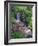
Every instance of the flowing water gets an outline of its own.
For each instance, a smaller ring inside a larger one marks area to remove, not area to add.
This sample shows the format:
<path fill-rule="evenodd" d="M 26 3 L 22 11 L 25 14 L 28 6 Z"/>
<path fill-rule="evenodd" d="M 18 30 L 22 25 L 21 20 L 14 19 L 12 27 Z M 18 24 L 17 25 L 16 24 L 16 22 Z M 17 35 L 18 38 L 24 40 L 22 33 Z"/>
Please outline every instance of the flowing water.
<path fill-rule="evenodd" d="M 22 26 L 23 28 L 21 29 L 25 28 L 25 30 L 23 30 L 26 36 L 27 35 L 32 35 L 32 33 L 30 29 L 29 30 L 27 26 L 26 28 L 26 24 L 24 27 Z M 17 13 L 16 18 L 18 19 L 15 21 L 19 22 L 20 21 L 20 26 L 25 24 L 22 22 L 20 20 L 20 13 Z"/>

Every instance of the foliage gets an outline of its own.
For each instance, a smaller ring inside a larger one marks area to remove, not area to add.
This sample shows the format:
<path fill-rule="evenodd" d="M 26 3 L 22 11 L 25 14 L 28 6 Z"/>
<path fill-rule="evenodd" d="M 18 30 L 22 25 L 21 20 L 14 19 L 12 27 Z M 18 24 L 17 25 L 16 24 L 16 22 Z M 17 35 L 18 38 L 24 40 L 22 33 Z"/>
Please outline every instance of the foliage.
<path fill-rule="evenodd" d="M 14 36 L 11 38 L 24 38 L 26 36 L 21 32 L 13 32 L 12 31 L 11 36 Z"/>
<path fill-rule="evenodd" d="M 31 27 L 32 29 L 32 10 L 31 6 L 13 6 L 15 7 L 11 7 L 10 10 L 11 11 L 10 14 L 11 18 L 11 22 L 15 22 L 16 20 L 16 14 L 19 12 L 21 15 L 21 21 L 25 22 L 26 25 Z"/>
<path fill-rule="evenodd" d="M 20 20 L 23 22 L 25 22 L 23 23 L 27 25 L 25 26 L 28 26 L 31 30 L 32 28 L 32 7 L 30 6 L 11 6 L 10 11 L 10 21 L 11 23 L 15 23 L 16 21 L 16 16 L 18 12 L 19 12 L 21 16 L 20 15 Z M 21 32 L 13 32 L 12 31 L 11 36 L 13 36 L 13 38 L 24 38 L 25 37 L 23 33 Z"/>

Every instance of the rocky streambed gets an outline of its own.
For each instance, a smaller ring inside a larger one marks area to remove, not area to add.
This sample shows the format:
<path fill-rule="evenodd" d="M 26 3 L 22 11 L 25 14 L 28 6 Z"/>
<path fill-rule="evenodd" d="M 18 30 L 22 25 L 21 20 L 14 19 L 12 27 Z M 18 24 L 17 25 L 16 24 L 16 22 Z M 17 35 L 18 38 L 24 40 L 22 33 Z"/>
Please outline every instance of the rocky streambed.
<path fill-rule="evenodd" d="M 20 21 L 21 22 L 16 22 L 16 24 L 13 24 L 12 28 L 13 30 L 11 31 L 16 32 L 23 32 L 21 33 L 25 34 L 25 37 L 32 37 L 32 33 L 31 29 L 28 28 L 24 23 Z"/>

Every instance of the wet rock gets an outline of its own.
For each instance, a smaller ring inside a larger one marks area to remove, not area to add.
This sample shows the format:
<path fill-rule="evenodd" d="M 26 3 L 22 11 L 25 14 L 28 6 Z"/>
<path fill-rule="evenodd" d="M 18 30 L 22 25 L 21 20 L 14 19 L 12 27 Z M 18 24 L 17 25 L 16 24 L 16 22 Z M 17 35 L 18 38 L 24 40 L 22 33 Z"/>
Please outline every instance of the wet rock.
<path fill-rule="evenodd" d="M 29 30 L 27 26 L 26 28 L 26 24 L 24 27 L 24 23 L 20 21 L 21 22 L 17 22 L 14 26 L 13 24 L 13 29 L 14 31 L 18 31 L 19 33 L 19 31 L 25 34 L 25 37 L 30 36 L 32 36 L 32 32 L 30 29 Z"/>

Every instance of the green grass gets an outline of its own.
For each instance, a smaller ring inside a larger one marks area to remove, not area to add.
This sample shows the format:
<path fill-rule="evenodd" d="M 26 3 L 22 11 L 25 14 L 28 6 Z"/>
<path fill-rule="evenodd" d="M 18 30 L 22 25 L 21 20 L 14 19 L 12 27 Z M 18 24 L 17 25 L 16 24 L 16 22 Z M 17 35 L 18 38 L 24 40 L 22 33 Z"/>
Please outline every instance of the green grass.
<path fill-rule="evenodd" d="M 11 35 L 12 38 L 24 38 L 25 36 L 26 35 L 21 32 L 12 32 Z"/>

